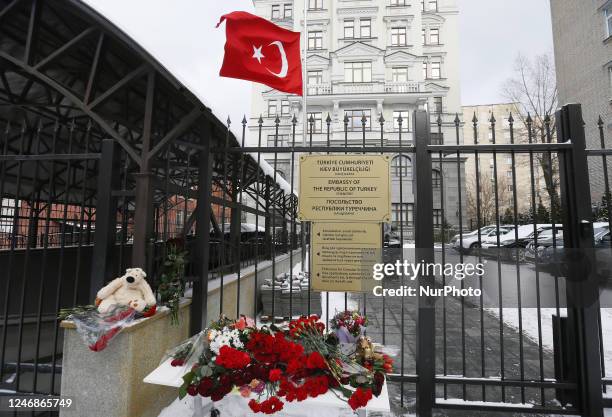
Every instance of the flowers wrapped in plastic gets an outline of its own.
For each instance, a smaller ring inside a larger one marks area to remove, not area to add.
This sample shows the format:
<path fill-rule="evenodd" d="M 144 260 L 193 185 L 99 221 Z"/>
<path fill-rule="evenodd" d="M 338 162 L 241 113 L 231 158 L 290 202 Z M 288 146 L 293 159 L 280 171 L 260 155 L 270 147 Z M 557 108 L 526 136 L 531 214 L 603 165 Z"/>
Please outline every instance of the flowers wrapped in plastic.
<path fill-rule="evenodd" d="M 339 339 L 340 343 L 355 343 L 359 337 L 363 335 L 367 324 L 367 318 L 359 313 L 358 311 L 350 311 L 348 310 L 337 313 L 330 321 L 330 328 L 334 330 Z"/>
<path fill-rule="evenodd" d="M 318 321 L 317 315 L 292 320 L 287 327 L 282 328 L 272 325 L 257 328 L 252 320 L 245 317 L 235 320 L 222 318 L 200 333 L 172 350 L 169 355 L 174 366 L 184 366 L 188 371 L 183 377 L 184 382 L 179 391 L 179 397 L 201 395 L 217 402 L 233 391 L 248 399 L 248 404 L 253 412 L 272 414 L 282 409 L 285 402 L 301 401 L 331 392 L 344 401 L 353 409 L 365 407 L 372 397 L 380 395 L 386 376 L 391 370 L 392 361 L 388 355 L 377 351 L 368 338 L 359 339 L 367 348 L 360 349 L 356 344 L 354 351 L 347 353 L 340 346 L 336 334 L 326 332 L 325 325 Z"/>
<path fill-rule="evenodd" d="M 103 313 L 98 312 L 95 306 L 82 306 L 69 309 L 60 310 L 59 318 L 63 320 L 70 320 L 74 322 L 77 332 L 85 342 L 90 350 L 98 352 L 105 349 L 111 340 L 119 333 L 121 329 L 128 325 L 137 319 L 154 315 L 156 311 L 156 306 L 150 307 L 146 309 L 142 312 L 138 312 L 130 307 L 121 305 L 113 305 L 107 312 Z"/>

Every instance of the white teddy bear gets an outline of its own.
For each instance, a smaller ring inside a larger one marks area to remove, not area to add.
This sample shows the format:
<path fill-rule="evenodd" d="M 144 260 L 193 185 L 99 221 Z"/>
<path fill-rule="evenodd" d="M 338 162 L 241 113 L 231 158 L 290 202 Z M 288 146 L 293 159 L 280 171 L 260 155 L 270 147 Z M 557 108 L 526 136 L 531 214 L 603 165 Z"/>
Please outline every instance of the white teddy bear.
<path fill-rule="evenodd" d="M 98 291 L 97 298 L 101 301 L 97 308 L 100 313 L 105 313 L 109 311 L 113 305 L 123 305 L 128 306 L 141 313 L 147 306 L 152 306 L 156 304 L 156 299 L 149 285 L 145 279 L 146 273 L 140 268 L 128 268 L 123 276 L 115 279 Z"/>

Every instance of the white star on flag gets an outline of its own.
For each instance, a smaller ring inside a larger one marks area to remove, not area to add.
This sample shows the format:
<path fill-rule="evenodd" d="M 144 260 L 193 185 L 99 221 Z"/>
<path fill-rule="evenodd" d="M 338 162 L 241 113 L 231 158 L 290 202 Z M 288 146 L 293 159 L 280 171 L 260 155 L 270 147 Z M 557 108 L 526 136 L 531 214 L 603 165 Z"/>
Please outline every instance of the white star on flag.
<path fill-rule="evenodd" d="M 253 45 L 254 54 L 253 54 L 252 58 L 256 58 L 261 65 L 261 59 L 266 57 L 262 54 L 261 48 L 262 50 L 262 46 L 258 47 L 258 48 Z"/>

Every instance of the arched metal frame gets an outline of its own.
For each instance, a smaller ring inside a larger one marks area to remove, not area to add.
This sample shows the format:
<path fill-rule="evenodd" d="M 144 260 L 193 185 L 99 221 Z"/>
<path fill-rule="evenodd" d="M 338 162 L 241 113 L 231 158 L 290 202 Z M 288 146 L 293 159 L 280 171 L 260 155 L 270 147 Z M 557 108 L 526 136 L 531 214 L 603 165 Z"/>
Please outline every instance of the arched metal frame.
<path fill-rule="evenodd" d="M 287 224 L 297 210 L 297 197 L 286 182 L 250 153 L 230 151 L 244 146 L 245 119 L 240 141 L 230 129 L 229 121 L 223 122 L 144 49 L 102 15 L 79 0 L 0 0 L 0 129 L 4 132 L 0 162 L 1 176 L 0 200 L 38 201 L 42 207 L 58 204 L 81 206 L 95 222 L 94 264 L 89 282 L 83 284 L 89 289 L 74 296 L 78 304 L 89 303 L 97 288 L 113 276 L 112 259 L 117 223 L 132 222 L 131 265 L 151 269 L 156 251 L 156 240 L 167 235 L 156 231 L 156 214 L 167 212 L 168 201 L 175 196 L 198 203 L 183 227 L 185 232 L 196 229 L 195 255 L 196 275 L 208 278 L 210 223 L 218 229 L 219 220 L 214 213 L 222 213 L 230 224 L 232 240 L 240 235 L 240 213 L 251 212 L 266 220 L 272 217 L 283 219 Z M 194 281 L 192 329 L 202 326 L 206 310 L 207 278 Z M 0 350 L 4 352 L 7 323 L 4 319 L 3 334 Z M 254 208 L 242 203 L 246 196 L 253 196 Z M 269 196 L 266 202 L 256 196 Z M 17 360 L 17 374 L 22 363 Z"/>

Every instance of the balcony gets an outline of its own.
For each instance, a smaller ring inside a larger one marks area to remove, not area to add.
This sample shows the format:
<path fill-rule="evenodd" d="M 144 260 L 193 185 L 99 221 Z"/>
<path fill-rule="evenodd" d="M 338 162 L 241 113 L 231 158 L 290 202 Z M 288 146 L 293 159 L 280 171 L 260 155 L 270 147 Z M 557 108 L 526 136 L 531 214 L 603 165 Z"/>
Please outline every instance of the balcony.
<path fill-rule="evenodd" d="M 407 82 L 379 82 L 357 83 L 339 83 L 333 84 L 329 83 L 313 84 L 308 84 L 307 91 L 309 96 L 343 95 L 364 94 L 404 94 L 424 92 L 423 87 L 423 83 L 414 81 Z"/>

